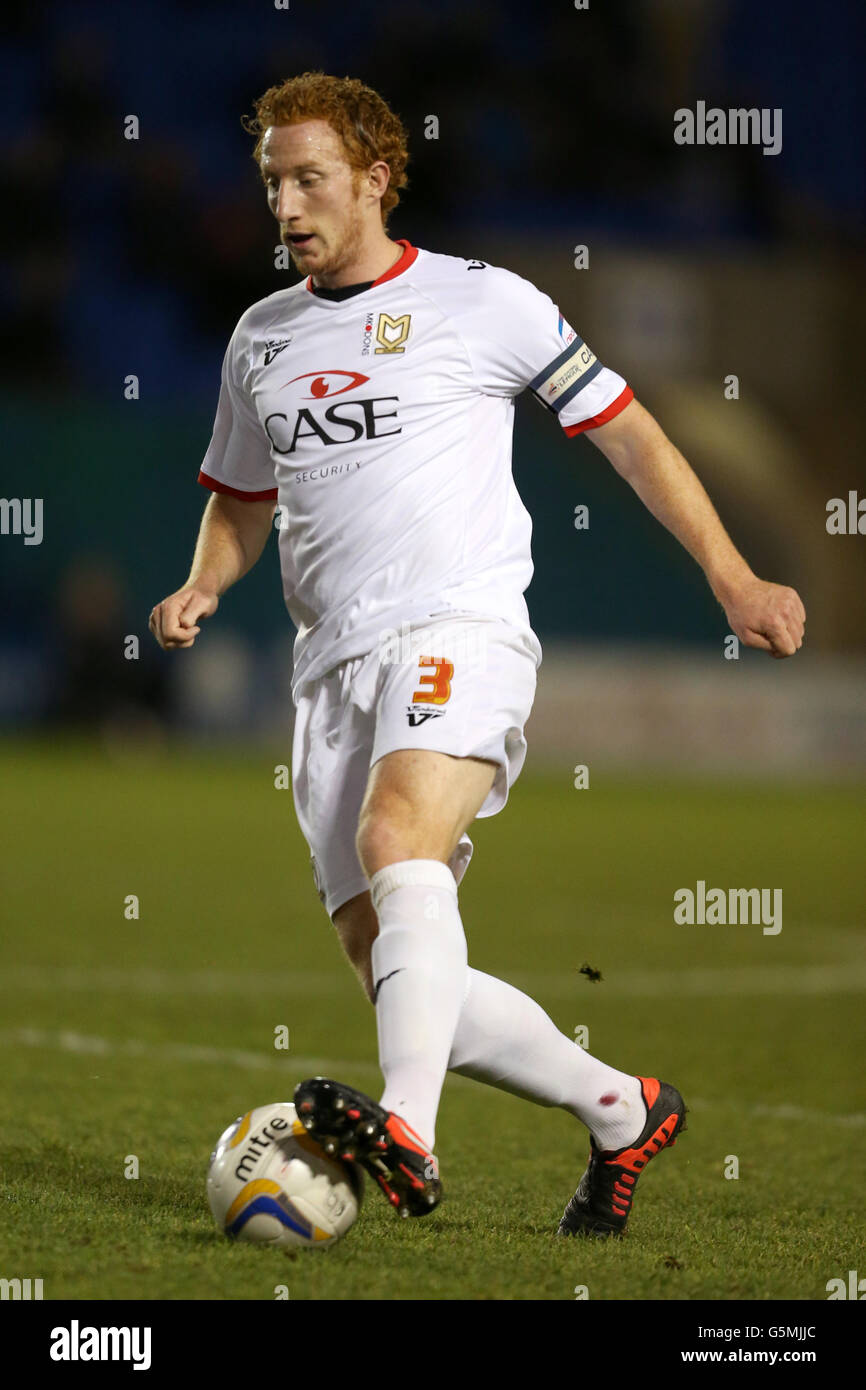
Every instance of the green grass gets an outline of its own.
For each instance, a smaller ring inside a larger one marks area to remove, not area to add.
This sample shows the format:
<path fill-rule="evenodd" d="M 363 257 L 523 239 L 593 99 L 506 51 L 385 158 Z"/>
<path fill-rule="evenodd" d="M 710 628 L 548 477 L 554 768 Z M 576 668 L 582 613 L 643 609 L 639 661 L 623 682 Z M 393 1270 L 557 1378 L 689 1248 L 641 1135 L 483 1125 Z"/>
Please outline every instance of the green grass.
<path fill-rule="evenodd" d="M 570 1037 L 579 1023 L 589 1027 L 589 1050 L 624 1069 L 663 1076 L 679 1085 L 691 1107 L 688 1133 L 642 1179 L 628 1238 L 621 1242 L 556 1241 L 551 1233 L 583 1167 L 588 1141 L 576 1121 L 454 1076 L 446 1084 L 436 1141 L 448 1198 L 427 1222 L 399 1222 L 372 1189 L 356 1228 L 336 1249 L 293 1256 L 227 1242 L 213 1229 L 203 1190 L 207 1154 L 226 1123 L 251 1106 L 289 1097 L 300 1076 L 337 1062 L 341 1079 L 377 1092 L 375 1023 L 315 896 L 289 792 L 273 789 L 275 755 L 112 757 L 82 748 L 7 745 L 0 754 L 0 775 L 14 819 L 6 834 L 5 935 L 0 960 L 2 1150 L 0 1276 L 43 1278 L 46 1298 L 270 1299 L 283 1283 L 296 1299 L 571 1299 L 580 1284 L 596 1299 L 824 1299 L 826 1281 L 864 1263 L 860 1161 L 864 1129 L 863 794 L 858 788 L 616 784 L 575 792 L 568 779 L 522 778 L 504 815 L 476 826 L 476 857 L 460 895 L 473 964 L 529 989 Z M 673 892 L 702 878 L 710 885 L 783 887 L 784 927 L 774 938 L 755 927 L 684 927 L 673 923 Z M 291 1052 L 273 1050 L 274 1027 L 290 1027 Z M 585 960 L 603 971 L 603 982 L 591 985 L 578 971 Z M 124 919 L 124 898 L 139 895 L 139 920 Z M 739 1157 L 739 1179 L 725 1180 L 726 1157 Z M 125 1158 L 139 1159 L 139 1179 L 124 1178 Z"/>

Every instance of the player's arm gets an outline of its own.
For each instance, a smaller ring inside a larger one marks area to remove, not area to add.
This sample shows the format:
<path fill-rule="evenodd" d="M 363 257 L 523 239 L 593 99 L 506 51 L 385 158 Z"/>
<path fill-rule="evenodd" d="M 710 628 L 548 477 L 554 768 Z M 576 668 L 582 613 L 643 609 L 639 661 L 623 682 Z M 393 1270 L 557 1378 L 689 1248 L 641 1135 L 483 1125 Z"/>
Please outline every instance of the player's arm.
<path fill-rule="evenodd" d="M 592 440 L 660 522 L 678 539 L 703 569 L 712 590 L 726 612 L 732 630 L 745 645 L 768 650 L 775 658 L 793 655 L 802 645 L 805 620 L 805 609 L 796 590 L 759 579 L 733 545 L 698 477 L 652 416 L 637 400 L 633 400 L 609 422 L 587 431 Z"/>
<path fill-rule="evenodd" d="M 245 500 L 214 492 L 205 507 L 189 577 L 183 586 L 154 607 L 149 620 L 149 628 L 162 648 L 167 650 L 191 647 L 200 630 L 199 622 L 215 613 L 221 595 L 250 570 L 260 557 L 272 528 L 275 506 L 273 500 Z"/>

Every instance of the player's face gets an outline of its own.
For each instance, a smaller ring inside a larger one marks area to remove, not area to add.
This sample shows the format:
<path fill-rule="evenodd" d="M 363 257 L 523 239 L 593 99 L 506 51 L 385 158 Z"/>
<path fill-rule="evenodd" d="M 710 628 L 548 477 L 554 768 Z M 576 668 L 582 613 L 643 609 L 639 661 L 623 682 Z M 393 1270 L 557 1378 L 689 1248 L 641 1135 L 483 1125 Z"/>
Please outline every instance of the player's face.
<path fill-rule="evenodd" d="M 361 181 L 347 162 L 341 140 L 325 120 L 312 120 L 293 125 L 269 127 L 263 139 L 261 166 L 270 208 L 280 225 L 280 239 L 289 250 L 298 271 L 315 276 L 318 283 L 349 267 L 362 251 L 367 224 L 382 226 L 378 203 L 362 197 Z"/>

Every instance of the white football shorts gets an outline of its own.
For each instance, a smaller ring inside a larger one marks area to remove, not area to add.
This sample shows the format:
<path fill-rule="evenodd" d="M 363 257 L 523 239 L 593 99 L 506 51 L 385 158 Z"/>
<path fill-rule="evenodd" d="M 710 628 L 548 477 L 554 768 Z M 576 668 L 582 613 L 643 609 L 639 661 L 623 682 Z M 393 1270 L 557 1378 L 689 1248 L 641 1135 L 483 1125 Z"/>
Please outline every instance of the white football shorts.
<path fill-rule="evenodd" d="M 527 753 L 523 729 L 532 707 L 541 652 L 535 635 L 500 620 L 450 614 L 435 617 L 385 636 L 377 649 L 364 656 L 347 660 L 297 692 L 292 759 L 293 793 L 298 820 L 311 852 L 315 884 L 329 917 L 350 899 L 370 888 L 354 848 L 358 821 L 371 767 L 382 757 L 398 749 L 419 748 L 457 756 L 489 759 L 499 765 L 493 785 L 478 816 L 495 815 L 506 803 L 509 789 L 520 773 Z M 472 841 L 464 833 L 449 864 L 459 884 L 473 853 Z"/>

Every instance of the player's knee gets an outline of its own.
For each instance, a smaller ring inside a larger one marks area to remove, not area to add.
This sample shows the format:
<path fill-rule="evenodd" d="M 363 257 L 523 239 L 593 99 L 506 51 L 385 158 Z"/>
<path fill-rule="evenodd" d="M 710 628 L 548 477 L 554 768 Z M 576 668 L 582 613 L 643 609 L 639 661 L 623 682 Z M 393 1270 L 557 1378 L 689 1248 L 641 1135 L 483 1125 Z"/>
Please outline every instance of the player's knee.
<path fill-rule="evenodd" d="M 397 862 L 410 856 L 412 825 L 411 817 L 407 815 L 405 806 L 389 804 L 372 807 L 361 813 L 356 838 L 356 850 L 363 870 L 369 877 L 385 864 Z"/>

